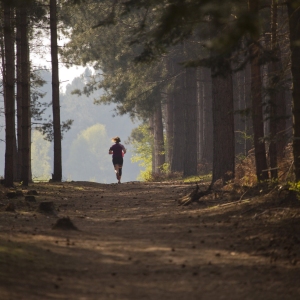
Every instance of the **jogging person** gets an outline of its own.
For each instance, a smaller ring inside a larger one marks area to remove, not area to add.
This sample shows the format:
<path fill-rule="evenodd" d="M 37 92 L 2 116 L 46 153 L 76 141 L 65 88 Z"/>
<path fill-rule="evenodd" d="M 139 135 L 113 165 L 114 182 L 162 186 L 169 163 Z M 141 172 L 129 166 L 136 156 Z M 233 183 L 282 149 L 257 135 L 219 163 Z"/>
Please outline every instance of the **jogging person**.
<path fill-rule="evenodd" d="M 121 144 L 120 143 L 121 141 L 119 137 L 118 136 L 113 138 L 112 137 L 112 142 L 116 143 L 109 148 L 109 154 L 112 154 L 112 160 L 114 167 L 118 183 L 121 183 L 122 170 L 123 162 L 123 157 L 126 152 L 126 151 L 125 147 Z"/>

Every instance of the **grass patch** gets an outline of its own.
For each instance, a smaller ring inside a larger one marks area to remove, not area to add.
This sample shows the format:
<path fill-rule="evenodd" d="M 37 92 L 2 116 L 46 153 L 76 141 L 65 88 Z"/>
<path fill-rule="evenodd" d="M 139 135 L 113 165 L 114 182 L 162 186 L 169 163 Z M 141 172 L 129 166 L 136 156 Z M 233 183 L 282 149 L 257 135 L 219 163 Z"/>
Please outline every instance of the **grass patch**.
<path fill-rule="evenodd" d="M 193 183 L 206 182 L 210 182 L 212 179 L 212 174 L 208 174 L 204 175 L 197 175 L 191 176 L 184 178 L 182 178 L 183 182 L 186 183 Z"/>
<path fill-rule="evenodd" d="M 155 173 L 149 174 L 149 176 L 145 181 L 153 182 L 157 182 L 170 181 L 170 182 L 175 181 L 179 181 L 185 183 L 207 183 L 211 182 L 212 178 L 212 174 L 211 173 L 203 175 L 196 175 L 192 176 L 184 177 L 182 173 L 178 172 L 170 172 L 168 173 Z"/>

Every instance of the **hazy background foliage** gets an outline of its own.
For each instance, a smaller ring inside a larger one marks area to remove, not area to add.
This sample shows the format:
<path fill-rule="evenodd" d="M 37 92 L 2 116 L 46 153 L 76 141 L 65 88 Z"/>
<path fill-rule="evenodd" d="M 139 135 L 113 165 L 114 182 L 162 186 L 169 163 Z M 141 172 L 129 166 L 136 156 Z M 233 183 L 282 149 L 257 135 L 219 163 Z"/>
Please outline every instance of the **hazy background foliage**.
<path fill-rule="evenodd" d="M 132 129 L 138 124 L 134 124 L 128 116 L 117 116 L 114 111 L 115 105 L 98 105 L 94 104 L 94 100 L 99 98 L 104 91 L 98 90 L 92 93 L 89 97 L 83 94 L 79 96 L 71 92 L 77 89 L 82 89 L 88 81 L 93 71 L 87 68 L 82 76 L 74 78 L 66 87 L 65 91 L 61 90 L 61 120 L 73 119 L 74 121 L 70 130 L 63 135 L 62 147 L 63 180 L 96 181 L 96 182 L 109 183 L 116 182 L 114 170 L 108 150 L 112 143 L 111 138 L 117 135 L 121 137 L 122 143 L 130 136 Z M 32 132 L 32 174 L 34 180 L 50 180 L 53 163 L 53 144 L 44 140 L 42 134 L 34 129 L 40 124 L 34 124 Z M 124 146 L 129 150 L 124 158 L 124 168 L 123 177 L 124 181 L 132 181 L 136 180 L 140 171 L 138 164 L 131 162 L 132 150 L 129 144 Z M 41 102 L 51 103 L 51 73 L 47 71 L 42 71 L 41 76 L 46 82 L 44 86 L 39 87 L 39 92 L 46 94 Z M 0 142 L 0 162 L 2 173 L 4 168 L 5 146 L 4 142 Z M 42 123 L 53 114 L 50 106 L 44 113 Z M 0 138 L 4 141 L 5 131 L 1 126 Z M 1 119 L 1 125 L 3 126 L 4 119 Z M 3 101 L 1 101 L 1 109 L 3 109 Z"/>

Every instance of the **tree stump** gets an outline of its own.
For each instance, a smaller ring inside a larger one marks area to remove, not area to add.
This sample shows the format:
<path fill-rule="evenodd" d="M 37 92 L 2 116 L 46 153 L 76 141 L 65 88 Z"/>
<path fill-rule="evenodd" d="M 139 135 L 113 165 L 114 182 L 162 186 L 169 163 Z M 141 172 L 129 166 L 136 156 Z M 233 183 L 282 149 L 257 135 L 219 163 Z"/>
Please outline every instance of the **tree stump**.
<path fill-rule="evenodd" d="M 38 192 L 35 190 L 29 190 L 27 193 L 27 195 L 38 195 Z"/>
<path fill-rule="evenodd" d="M 10 212 L 15 212 L 15 205 L 12 203 L 8 203 L 5 208 L 5 211 Z"/>
<path fill-rule="evenodd" d="M 13 199 L 11 198 L 16 198 L 17 197 L 17 193 L 14 191 L 9 191 L 11 192 L 7 192 L 6 196 L 8 197 L 6 198 Z"/>
<path fill-rule="evenodd" d="M 69 217 L 64 217 L 57 220 L 57 221 L 52 228 L 52 229 L 57 230 L 78 230 L 78 229 L 73 223 L 70 219 Z"/>
<path fill-rule="evenodd" d="M 17 197 L 24 196 L 23 191 L 19 190 L 16 190 L 16 195 Z"/>
<path fill-rule="evenodd" d="M 25 201 L 30 202 L 36 202 L 36 198 L 32 195 L 26 195 L 25 197 Z"/>
<path fill-rule="evenodd" d="M 45 202 L 40 202 L 38 207 L 38 211 L 43 213 L 52 214 L 56 215 L 55 206 L 54 208 L 54 203 L 51 201 L 43 201 Z"/>

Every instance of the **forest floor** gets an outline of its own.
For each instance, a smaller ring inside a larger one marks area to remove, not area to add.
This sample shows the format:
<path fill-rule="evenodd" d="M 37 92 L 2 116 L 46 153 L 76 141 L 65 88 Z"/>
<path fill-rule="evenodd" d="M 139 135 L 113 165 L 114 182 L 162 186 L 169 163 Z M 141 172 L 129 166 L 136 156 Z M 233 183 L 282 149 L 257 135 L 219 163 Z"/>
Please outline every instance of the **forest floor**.
<path fill-rule="evenodd" d="M 231 198 L 227 194 L 209 195 L 188 206 L 178 206 L 178 200 L 193 189 L 195 185 L 176 182 L 160 183 L 132 182 L 120 184 L 102 184 L 87 182 L 34 183 L 27 189 L 37 191 L 35 198 L 24 198 L 28 190 L 23 189 L 19 196 L 8 200 L 6 191 L 2 186 L 0 193 L 0 300 L 29 300 L 66 299 L 74 300 L 125 299 L 132 300 L 153 299 L 190 299 L 230 299 L 264 299 L 300 299 L 300 201 L 290 202 L 284 200 L 284 195 L 274 191 L 266 195 L 247 195 Z M 38 211 L 39 202 L 53 201 L 54 211 L 47 213 Z M 58 225 L 57 219 L 68 216 L 78 230 Z"/>

